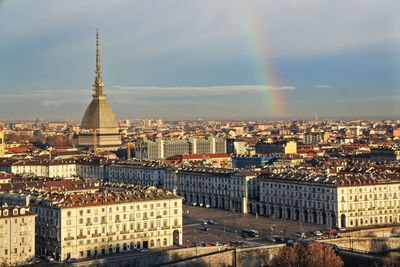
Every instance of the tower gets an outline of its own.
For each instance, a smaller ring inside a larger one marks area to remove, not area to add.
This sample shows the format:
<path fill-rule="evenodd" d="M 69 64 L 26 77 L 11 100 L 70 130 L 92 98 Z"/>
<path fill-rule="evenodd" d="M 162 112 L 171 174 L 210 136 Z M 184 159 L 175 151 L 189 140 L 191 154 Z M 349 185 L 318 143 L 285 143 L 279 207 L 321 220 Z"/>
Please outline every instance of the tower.
<path fill-rule="evenodd" d="M 121 138 L 119 131 L 118 122 L 112 109 L 106 99 L 104 84 L 102 80 L 100 59 L 99 40 L 99 35 L 97 30 L 96 37 L 96 63 L 95 80 L 93 84 L 93 98 L 86 110 L 83 117 L 81 125 L 81 131 L 78 138 L 78 146 L 82 148 L 93 149 L 96 144 L 98 151 L 111 150 L 117 150 L 121 144 Z"/>

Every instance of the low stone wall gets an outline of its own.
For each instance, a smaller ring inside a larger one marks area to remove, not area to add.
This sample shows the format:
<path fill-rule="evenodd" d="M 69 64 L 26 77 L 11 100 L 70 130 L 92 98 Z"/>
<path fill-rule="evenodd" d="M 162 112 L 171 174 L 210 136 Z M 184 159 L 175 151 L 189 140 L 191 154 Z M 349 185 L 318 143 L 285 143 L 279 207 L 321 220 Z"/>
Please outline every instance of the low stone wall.
<path fill-rule="evenodd" d="M 247 267 L 254 267 L 269 266 L 272 259 L 281 248 L 286 245 L 282 244 L 277 245 L 272 245 L 255 247 L 247 248 L 238 248 L 223 252 L 196 258 L 192 259 L 185 260 L 178 263 L 174 263 L 162 265 L 164 267 L 182 266 L 199 267 L 208 267 L 219 266 L 226 267 L 230 266 Z"/>
<path fill-rule="evenodd" d="M 387 251 L 392 249 L 396 249 L 400 247 L 400 238 L 384 238 L 362 237 L 344 237 L 340 238 L 321 240 L 318 242 L 324 242 L 334 244 L 340 247 L 343 247 L 351 250 L 351 249 L 363 251 L 370 252 L 378 253 Z"/>
<path fill-rule="evenodd" d="M 228 267 L 235 266 L 234 263 L 235 259 L 235 255 L 234 251 L 230 250 L 228 251 L 224 251 L 215 254 L 198 257 L 191 259 L 186 260 L 179 262 L 174 262 L 169 264 L 161 265 L 164 267 L 182 267 L 186 266 L 195 267 L 212 267 L 216 266 L 223 267 Z"/>
<path fill-rule="evenodd" d="M 249 248 L 242 248 L 236 250 L 236 260 L 237 266 L 244 266 L 248 267 L 255 266 L 268 266 L 272 259 L 283 246 L 285 246 L 283 243 L 278 245 L 272 245 L 264 246 Z"/>
<path fill-rule="evenodd" d="M 86 261 L 74 263 L 73 266 L 85 267 L 88 266 L 94 267 L 107 266 L 115 267 L 132 266 L 147 266 L 158 265 L 183 259 L 194 257 L 211 253 L 215 252 L 224 251 L 226 247 L 220 246 L 215 246 L 211 247 L 198 247 L 167 250 L 143 254 L 138 252 L 134 253 L 118 254 L 120 255 L 115 254 L 108 257 Z"/>
<path fill-rule="evenodd" d="M 400 226 L 398 225 L 394 225 L 396 226 L 393 226 L 378 228 L 365 229 L 355 230 L 354 231 L 341 233 L 342 238 L 343 237 L 349 236 L 358 237 L 390 237 L 397 234 L 399 237 L 400 235 Z"/>

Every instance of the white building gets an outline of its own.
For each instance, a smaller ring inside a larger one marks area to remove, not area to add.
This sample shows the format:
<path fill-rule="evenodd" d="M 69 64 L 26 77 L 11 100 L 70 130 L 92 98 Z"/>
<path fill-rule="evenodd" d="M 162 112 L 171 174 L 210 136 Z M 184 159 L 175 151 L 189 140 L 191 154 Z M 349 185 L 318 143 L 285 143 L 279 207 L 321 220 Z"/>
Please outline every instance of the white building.
<path fill-rule="evenodd" d="M 77 161 L 76 166 L 76 171 L 78 176 L 82 178 L 93 178 L 102 180 L 106 180 L 108 177 L 108 170 L 107 168 L 111 163 L 112 162 L 104 158 L 95 157 L 97 158 L 90 158 L 79 160 Z"/>
<path fill-rule="evenodd" d="M 31 261 L 35 254 L 35 214 L 29 211 L 28 207 L 11 206 L 3 205 L 0 209 L 0 235 L 1 239 L 0 246 L 0 258 L 6 266 L 19 265 L 26 264 Z"/>
<path fill-rule="evenodd" d="M 260 176 L 260 201 L 251 203 L 249 207 L 250 212 L 262 215 L 301 221 L 305 222 L 346 228 L 396 223 L 400 222 L 400 177 L 396 174 L 377 174 L 373 172 L 361 173 L 350 173 L 333 175 L 321 174 L 304 174 L 294 172 Z"/>
<path fill-rule="evenodd" d="M 112 164 L 108 166 L 108 180 L 111 182 L 131 184 L 140 185 L 149 185 L 156 186 L 162 188 L 164 179 L 165 171 L 165 167 L 155 162 L 149 161 L 128 161 L 128 162 Z"/>
<path fill-rule="evenodd" d="M 35 160 L 23 159 L 25 160 L 11 161 L 4 161 L 0 166 L 0 171 L 3 171 L 17 175 L 25 176 L 26 175 L 31 175 L 43 177 L 58 177 L 67 178 L 77 176 L 76 164 L 75 160 L 70 159 L 68 160 Z"/>
<path fill-rule="evenodd" d="M 174 191 L 184 198 L 185 203 L 202 206 L 247 213 L 247 207 L 249 195 L 249 182 L 257 176 L 249 171 L 237 171 L 230 169 L 223 169 L 200 167 L 182 167 L 175 169 L 170 167 L 165 169 L 165 173 L 164 188 Z"/>
<path fill-rule="evenodd" d="M 93 193 L 62 193 L 50 192 L 31 196 L 30 209 L 38 214 L 36 228 L 37 255 L 49 255 L 60 261 L 70 258 L 86 258 L 143 248 L 159 248 L 182 244 L 182 198 L 164 190 L 153 187 L 126 186 L 117 188 L 108 184 L 109 189 Z"/>

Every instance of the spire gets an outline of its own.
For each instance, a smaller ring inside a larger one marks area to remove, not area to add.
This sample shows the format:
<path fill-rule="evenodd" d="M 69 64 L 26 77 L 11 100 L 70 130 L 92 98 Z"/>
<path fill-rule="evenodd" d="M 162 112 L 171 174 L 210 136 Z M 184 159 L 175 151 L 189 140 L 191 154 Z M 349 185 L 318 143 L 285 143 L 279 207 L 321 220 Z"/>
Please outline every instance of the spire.
<path fill-rule="evenodd" d="M 96 37 L 96 72 L 95 70 L 96 75 L 95 80 L 93 85 L 93 89 L 95 93 L 93 95 L 94 97 L 105 96 L 104 90 L 104 86 L 101 75 L 100 53 L 99 48 L 99 35 L 98 30 L 97 28 Z"/>

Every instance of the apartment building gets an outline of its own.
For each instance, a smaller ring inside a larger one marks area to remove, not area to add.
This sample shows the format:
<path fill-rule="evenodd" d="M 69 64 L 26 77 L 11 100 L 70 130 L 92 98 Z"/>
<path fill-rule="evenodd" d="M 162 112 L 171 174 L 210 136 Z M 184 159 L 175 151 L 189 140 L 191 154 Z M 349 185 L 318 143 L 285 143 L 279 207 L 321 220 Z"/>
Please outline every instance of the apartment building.
<path fill-rule="evenodd" d="M 38 214 L 36 228 L 36 254 L 53 256 L 56 260 L 64 260 L 70 258 L 86 258 L 143 248 L 159 248 L 182 244 L 182 198 L 168 191 L 148 186 L 118 186 L 108 183 L 107 188 L 94 193 L 66 193 L 54 192 L 31 193 L 30 209 Z"/>
<path fill-rule="evenodd" d="M 108 171 L 107 166 L 111 165 L 111 161 L 104 158 L 96 157 L 92 157 L 94 158 L 87 158 L 79 160 L 76 163 L 76 171 L 78 176 L 82 178 L 94 178 L 102 180 L 106 180 L 108 177 Z"/>
<path fill-rule="evenodd" d="M 138 142 L 135 146 L 135 157 L 139 159 L 151 160 L 155 160 L 164 159 L 176 155 L 199 154 L 207 153 L 209 154 L 222 153 L 226 153 L 226 148 L 225 139 L 221 138 L 214 137 L 202 138 L 192 137 L 188 139 L 163 139 L 159 138 L 154 141 Z"/>
<path fill-rule="evenodd" d="M 217 208 L 244 213 L 247 213 L 249 193 L 249 181 L 255 178 L 257 175 L 249 171 L 236 171 L 231 169 L 199 167 L 183 167 L 173 168 L 169 167 L 165 169 L 164 188 L 175 192 L 179 195 L 183 197 L 185 203 L 201 206 Z"/>
<path fill-rule="evenodd" d="M 11 206 L 3 205 L 0 209 L 0 258 L 6 266 L 28 264 L 35 255 L 35 218 L 36 214 L 30 212 L 28 207 Z"/>
<path fill-rule="evenodd" d="M 76 161 L 71 159 L 67 160 L 52 160 L 38 159 L 36 160 L 24 159 L 22 160 L 5 160 L 0 163 L 0 171 L 4 171 L 10 173 L 23 176 L 28 175 L 33 175 L 43 177 L 61 177 L 66 178 L 70 177 L 77 176 L 76 165 Z"/>
<path fill-rule="evenodd" d="M 260 177 L 260 202 L 250 203 L 249 210 L 253 213 L 323 225 L 349 228 L 365 226 L 390 224 L 400 222 L 400 175 L 393 173 L 377 173 L 370 170 L 366 172 L 329 174 L 308 174 L 292 172 L 281 173 L 272 175 L 268 174 Z"/>
<path fill-rule="evenodd" d="M 142 161 L 139 160 L 135 161 L 131 161 L 123 162 L 112 164 L 108 166 L 108 179 L 110 182 L 131 184 L 140 185 L 150 185 L 159 187 L 163 187 L 164 176 L 164 172 L 165 166 L 159 164 L 153 161 Z"/>

